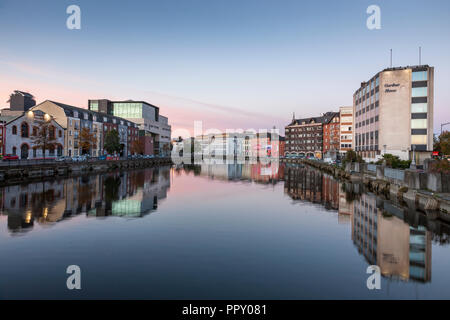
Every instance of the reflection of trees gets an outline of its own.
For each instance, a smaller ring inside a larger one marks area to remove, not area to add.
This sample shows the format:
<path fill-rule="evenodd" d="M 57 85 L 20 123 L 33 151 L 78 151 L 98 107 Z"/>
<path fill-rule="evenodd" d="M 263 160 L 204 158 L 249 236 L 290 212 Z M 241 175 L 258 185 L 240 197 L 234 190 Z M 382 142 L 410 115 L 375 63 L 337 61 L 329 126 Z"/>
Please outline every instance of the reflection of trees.
<path fill-rule="evenodd" d="M 105 200 L 106 202 L 110 202 L 115 201 L 119 199 L 119 187 L 121 183 L 121 180 L 119 176 L 108 176 L 104 181 Z"/>
<path fill-rule="evenodd" d="M 83 176 L 85 177 L 82 177 L 79 183 L 78 190 L 78 206 L 81 207 L 86 204 L 86 208 L 89 208 L 91 203 L 92 203 L 92 198 L 94 194 L 93 190 L 92 186 L 93 187 L 89 177 L 87 176 Z"/>

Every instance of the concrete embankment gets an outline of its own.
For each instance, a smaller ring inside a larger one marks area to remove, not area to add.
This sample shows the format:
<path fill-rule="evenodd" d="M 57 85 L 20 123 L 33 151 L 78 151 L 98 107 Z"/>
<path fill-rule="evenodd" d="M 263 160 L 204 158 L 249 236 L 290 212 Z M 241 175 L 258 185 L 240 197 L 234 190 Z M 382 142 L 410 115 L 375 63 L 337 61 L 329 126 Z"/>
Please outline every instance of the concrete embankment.
<path fill-rule="evenodd" d="M 52 162 L 38 165 L 34 164 L 22 165 L 13 165 L 0 167 L 0 186 L 16 184 L 37 181 L 45 179 L 57 178 L 73 176 L 90 173 L 99 173 L 117 170 L 123 170 L 135 168 L 143 168 L 171 164 L 171 158 L 154 158 L 152 159 L 118 160 L 114 161 L 96 161 L 74 162 Z"/>
<path fill-rule="evenodd" d="M 449 175 L 429 173 L 415 170 L 397 170 L 381 166 L 355 163 L 349 164 L 344 168 L 322 162 L 304 159 L 289 159 L 284 162 L 291 163 L 302 163 L 328 173 L 339 179 L 350 181 L 361 182 L 367 187 L 369 191 L 391 197 L 395 197 L 400 201 L 405 201 L 414 202 L 419 209 L 426 211 L 440 211 L 439 217 L 447 220 L 450 213 L 450 201 L 448 186 Z"/>

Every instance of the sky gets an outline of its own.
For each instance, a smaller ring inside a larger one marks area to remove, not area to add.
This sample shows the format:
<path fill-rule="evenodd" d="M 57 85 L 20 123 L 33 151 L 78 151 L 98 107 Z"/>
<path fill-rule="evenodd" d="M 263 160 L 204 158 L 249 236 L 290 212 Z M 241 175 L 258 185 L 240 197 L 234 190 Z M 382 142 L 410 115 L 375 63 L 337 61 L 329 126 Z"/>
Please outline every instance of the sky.
<path fill-rule="evenodd" d="M 269 129 L 275 126 L 281 130 L 291 121 L 293 112 L 297 118 L 315 116 L 328 111 L 337 111 L 340 106 L 352 105 L 352 96 L 362 83 L 390 64 L 389 50 L 393 49 L 393 66 L 418 65 L 418 47 L 422 46 L 422 63 L 435 67 L 434 131 L 439 132 L 441 123 L 450 121 L 450 0 L 425 1 L 407 0 L 276 1 L 256 0 L 145 0 L 112 1 L 96 0 L 0 0 L 0 108 L 7 107 L 7 101 L 13 90 L 27 91 L 35 96 L 38 103 L 47 99 L 86 108 L 88 99 L 145 100 L 160 107 L 160 113 L 168 117 L 175 137 L 185 129 L 192 133 L 195 120 L 203 121 L 203 129 Z M 66 27 L 66 8 L 77 4 L 81 10 L 81 30 L 71 30 Z M 374 4 L 381 8 L 381 30 L 369 30 L 366 25 L 368 6 Z"/>

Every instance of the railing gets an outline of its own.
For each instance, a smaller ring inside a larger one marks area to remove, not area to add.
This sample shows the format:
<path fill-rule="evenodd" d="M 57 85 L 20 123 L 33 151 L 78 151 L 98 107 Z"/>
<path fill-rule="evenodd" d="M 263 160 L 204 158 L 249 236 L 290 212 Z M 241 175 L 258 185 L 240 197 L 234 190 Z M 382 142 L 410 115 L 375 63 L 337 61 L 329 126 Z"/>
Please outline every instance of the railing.
<path fill-rule="evenodd" d="M 389 168 L 385 167 L 384 172 L 384 176 L 389 178 L 398 180 L 403 181 L 404 179 L 404 170 L 401 170 Z"/>

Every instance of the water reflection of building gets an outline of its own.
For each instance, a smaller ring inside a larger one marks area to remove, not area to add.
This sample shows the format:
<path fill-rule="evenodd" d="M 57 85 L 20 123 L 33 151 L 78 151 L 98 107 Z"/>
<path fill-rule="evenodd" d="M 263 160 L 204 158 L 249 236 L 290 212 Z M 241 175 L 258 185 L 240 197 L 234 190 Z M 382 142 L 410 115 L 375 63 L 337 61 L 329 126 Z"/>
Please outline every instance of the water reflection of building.
<path fill-rule="evenodd" d="M 232 161 L 226 161 L 218 160 L 220 161 L 209 160 L 203 162 L 200 166 L 200 175 L 209 177 L 209 178 L 228 181 L 233 180 L 253 181 L 260 183 L 269 183 L 273 184 L 277 183 L 282 174 L 283 170 L 278 161 L 273 161 L 266 163 L 259 162 L 255 163 L 246 161 L 241 163 L 239 163 Z"/>
<path fill-rule="evenodd" d="M 385 210 L 385 202 L 372 194 L 362 194 L 360 198 L 354 201 L 354 208 L 352 224 L 352 239 L 358 250 L 365 257 L 369 264 L 379 266 L 383 276 L 404 280 L 411 279 L 419 281 L 426 282 L 431 280 L 431 232 L 426 230 L 424 226 L 413 227 L 397 217 L 387 210 Z"/>
<path fill-rule="evenodd" d="M 284 168 L 285 178 L 284 192 L 295 200 L 302 200 L 320 204 L 329 209 L 338 211 L 338 223 L 351 223 L 352 233 L 352 239 L 360 254 L 364 256 L 369 264 L 379 266 L 383 276 L 396 279 L 408 280 L 409 279 L 422 282 L 431 281 L 431 239 L 445 244 L 448 239 L 449 226 L 436 220 L 428 219 L 426 215 L 416 210 L 415 206 L 407 207 L 401 206 L 391 201 L 381 199 L 370 193 L 363 193 L 362 185 L 349 183 L 340 183 L 332 177 L 318 170 L 306 167 L 289 165 Z"/>
<path fill-rule="evenodd" d="M 337 210 L 339 207 L 339 193 L 340 187 L 339 182 L 332 177 L 320 171 L 304 167 L 289 166 L 284 169 L 285 179 L 285 184 L 284 188 L 286 193 L 294 200 L 304 200 L 316 203 L 320 203 L 324 205 L 326 209 L 330 209 Z"/>
<path fill-rule="evenodd" d="M 167 190 L 170 186 L 170 167 L 161 167 L 151 169 L 111 173 L 100 175 L 89 175 L 57 180 L 4 187 L 0 189 L 0 206 L 1 213 L 8 216 L 8 228 L 13 232 L 25 231 L 31 229 L 36 221 L 40 225 L 50 225 L 66 218 L 84 213 L 90 216 L 106 216 L 113 215 L 118 216 L 139 217 L 156 210 L 159 201 L 167 197 Z"/>

